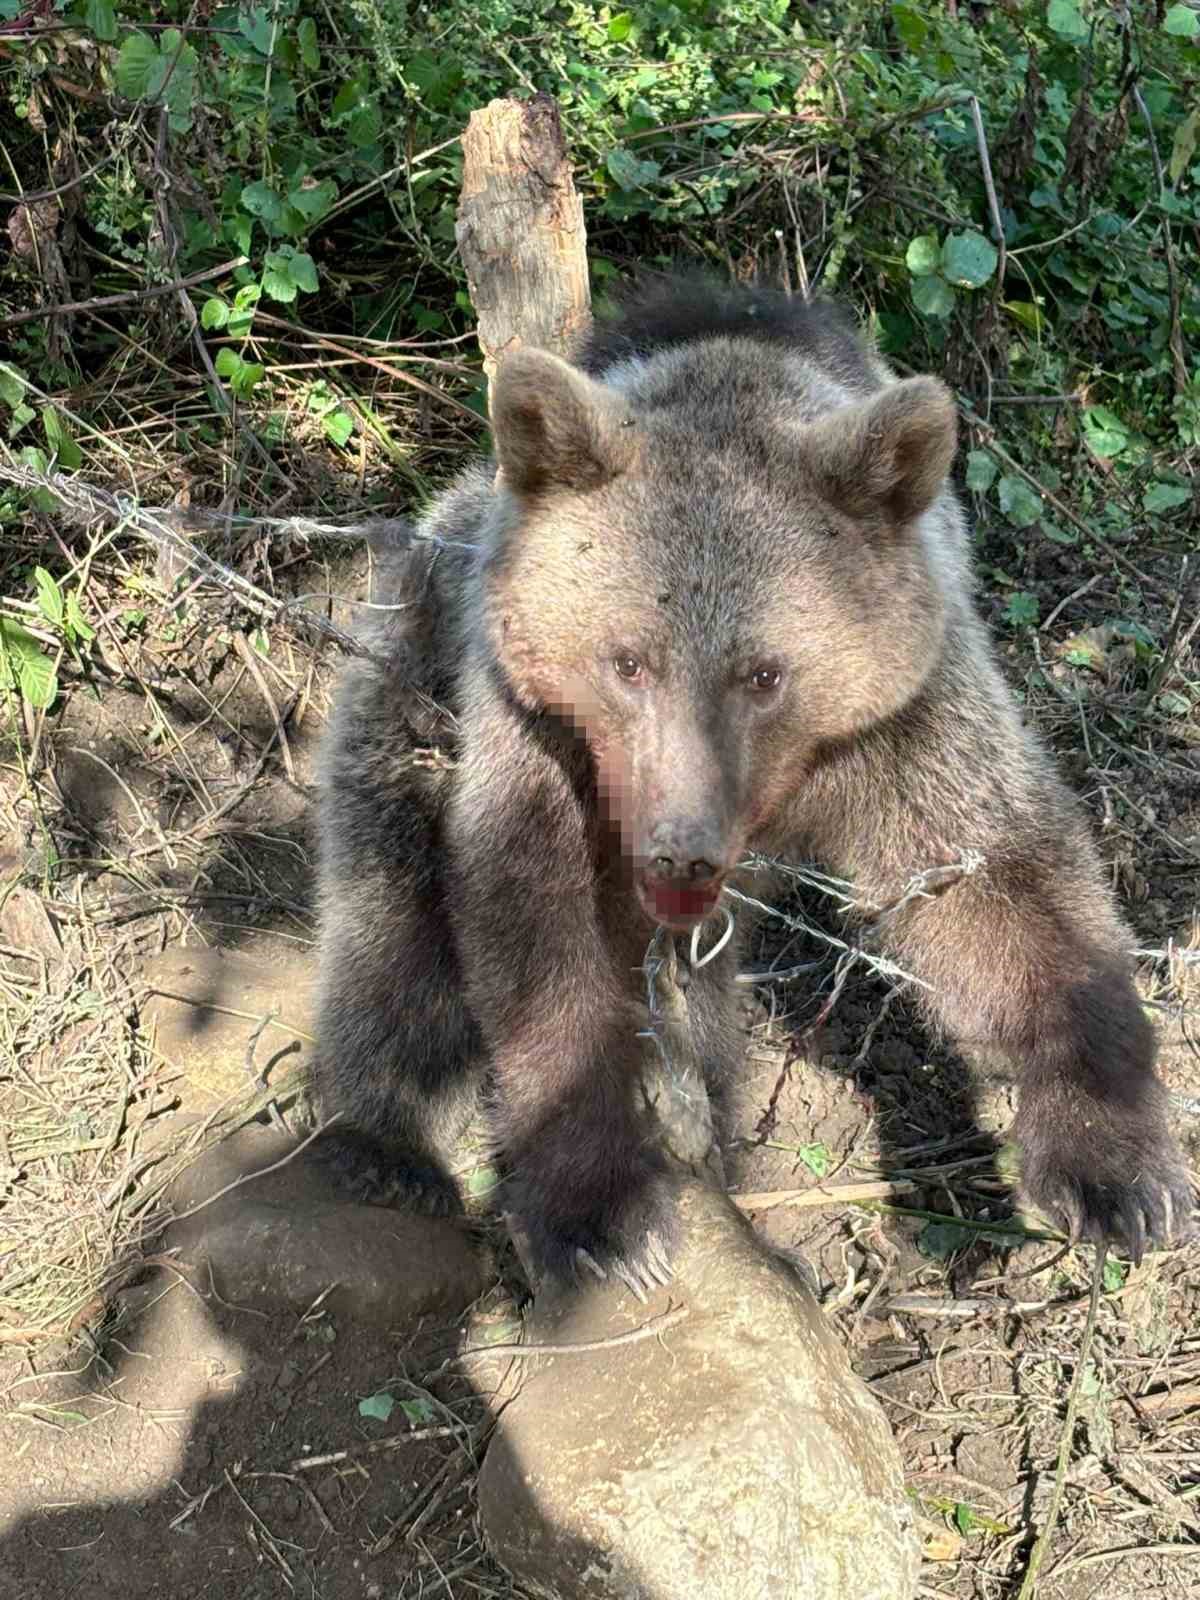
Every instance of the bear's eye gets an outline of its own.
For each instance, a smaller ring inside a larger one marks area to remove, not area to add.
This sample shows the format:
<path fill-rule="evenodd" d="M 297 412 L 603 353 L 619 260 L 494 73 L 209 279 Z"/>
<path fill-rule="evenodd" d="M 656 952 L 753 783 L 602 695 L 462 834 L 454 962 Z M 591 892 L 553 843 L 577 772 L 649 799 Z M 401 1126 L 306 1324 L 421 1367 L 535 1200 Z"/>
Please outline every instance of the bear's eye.
<path fill-rule="evenodd" d="M 627 680 L 634 680 L 642 675 L 642 665 L 638 658 L 628 653 L 620 653 L 614 659 L 613 665 L 618 675 Z"/>
<path fill-rule="evenodd" d="M 781 672 L 776 667 L 758 667 L 751 675 L 750 685 L 753 690 L 759 693 L 769 692 L 777 688 L 781 681 Z"/>

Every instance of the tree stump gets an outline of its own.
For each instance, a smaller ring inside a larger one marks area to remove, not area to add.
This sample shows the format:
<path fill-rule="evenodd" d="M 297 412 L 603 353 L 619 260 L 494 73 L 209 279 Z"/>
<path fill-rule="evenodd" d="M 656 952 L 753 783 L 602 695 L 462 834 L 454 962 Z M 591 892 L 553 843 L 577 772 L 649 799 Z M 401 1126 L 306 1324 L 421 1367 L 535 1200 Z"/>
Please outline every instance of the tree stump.
<path fill-rule="evenodd" d="M 499 99 L 472 113 L 463 136 L 464 166 L 456 236 L 478 322 L 478 336 L 489 382 L 504 355 L 527 344 L 566 356 L 590 320 L 590 297 L 583 209 L 573 179 L 556 102 L 542 93 L 529 100 Z"/>

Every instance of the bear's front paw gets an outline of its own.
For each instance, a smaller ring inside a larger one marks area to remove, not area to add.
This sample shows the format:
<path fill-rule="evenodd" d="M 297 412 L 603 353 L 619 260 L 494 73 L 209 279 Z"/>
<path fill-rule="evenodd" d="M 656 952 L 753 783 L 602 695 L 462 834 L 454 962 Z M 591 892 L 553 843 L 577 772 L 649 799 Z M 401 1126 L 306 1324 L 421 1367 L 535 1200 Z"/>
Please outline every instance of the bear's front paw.
<path fill-rule="evenodd" d="M 672 1281 L 672 1260 L 680 1237 L 676 1187 L 666 1175 L 651 1171 L 640 1175 L 632 1191 L 615 1198 L 600 1196 L 573 1195 L 569 1204 L 556 1206 L 546 1195 L 532 1196 L 528 1190 L 514 1200 L 536 1279 L 576 1287 L 590 1279 L 617 1279 L 643 1301 L 657 1288 Z"/>
<path fill-rule="evenodd" d="M 1187 1239 L 1192 1230 L 1193 1192 L 1182 1154 L 1157 1112 L 1121 1110 L 1097 1104 L 1073 1105 L 1067 1117 L 1034 1097 L 1032 1104 L 1024 1101 L 1015 1126 L 1021 1148 L 1022 1188 L 1032 1203 L 1074 1242 L 1082 1240 L 1112 1244 L 1139 1264 L 1146 1246 L 1159 1247 Z"/>

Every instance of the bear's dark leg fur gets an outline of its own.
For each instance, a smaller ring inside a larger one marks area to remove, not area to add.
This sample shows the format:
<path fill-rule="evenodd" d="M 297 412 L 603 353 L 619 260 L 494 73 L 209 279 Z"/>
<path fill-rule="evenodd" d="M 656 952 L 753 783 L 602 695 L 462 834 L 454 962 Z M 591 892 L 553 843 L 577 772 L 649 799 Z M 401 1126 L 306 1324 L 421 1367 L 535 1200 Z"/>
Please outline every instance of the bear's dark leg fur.
<path fill-rule="evenodd" d="M 316 1082 L 324 1116 L 339 1113 L 339 1123 L 314 1146 L 314 1154 L 346 1182 L 371 1199 L 404 1195 L 437 1210 L 457 1203 L 445 1164 L 445 1150 L 471 1114 L 481 1065 L 480 1039 L 465 1002 L 459 959 L 446 907 L 443 813 L 449 772 L 421 764 L 417 738 L 404 714 L 405 697 L 382 670 L 357 663 L 347 673 L 329 735 L 320 804 L 322 921 Z"/>

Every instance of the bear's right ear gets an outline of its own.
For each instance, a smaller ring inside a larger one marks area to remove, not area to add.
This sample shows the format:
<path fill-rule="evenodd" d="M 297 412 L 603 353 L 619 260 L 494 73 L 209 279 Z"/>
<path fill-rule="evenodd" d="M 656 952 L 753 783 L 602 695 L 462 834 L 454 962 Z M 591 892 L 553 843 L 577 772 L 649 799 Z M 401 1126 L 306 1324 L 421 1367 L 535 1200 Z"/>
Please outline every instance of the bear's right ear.
<path fill-rule="evenodd" d="M 633 455 L 632 418 L 622 398 L 553 354 L 527 346 L 502 359 L 491 397 L 491 420 L 497 455 L 505 483 L 517 495 L 531 496 L 553 487 L 581 490 L 594 489 L 623 471 Z"/>

